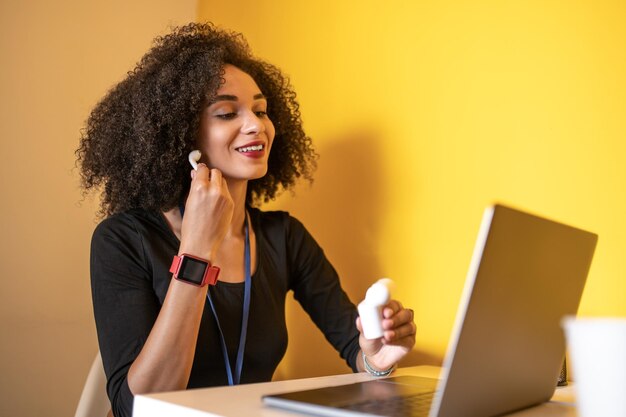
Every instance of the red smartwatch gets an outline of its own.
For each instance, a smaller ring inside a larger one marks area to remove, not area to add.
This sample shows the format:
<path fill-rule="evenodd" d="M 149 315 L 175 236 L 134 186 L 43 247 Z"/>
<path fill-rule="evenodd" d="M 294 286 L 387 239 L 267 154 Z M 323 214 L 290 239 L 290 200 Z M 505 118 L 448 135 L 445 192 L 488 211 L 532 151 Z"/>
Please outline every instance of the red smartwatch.
<path fill-rule="evenodd" d="M 220 269 L 216 266 L 212 266 L 208 260 L 200 258 L 187 254 L 182 254 L 181 256 L 175 255 L 170 270 L 176 279 L 192 285 L 202 287 L 208 284 L 215 285 L 219 275 Z"/>

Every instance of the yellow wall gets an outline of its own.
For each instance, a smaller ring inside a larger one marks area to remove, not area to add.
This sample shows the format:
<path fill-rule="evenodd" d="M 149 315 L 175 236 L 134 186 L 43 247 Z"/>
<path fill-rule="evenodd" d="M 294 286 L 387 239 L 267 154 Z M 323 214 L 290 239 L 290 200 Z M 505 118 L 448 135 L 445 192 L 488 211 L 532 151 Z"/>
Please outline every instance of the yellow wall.
<path fill-rule="evenodd" d="M 0 253 L 0 416 L 72 416 L 88 371 L 97 350 L 89 284 L 89 242 L 95 223 L 96 204 L 91 199 L 79 205 L 78 175 L 73 169 L 80 128 L 95 102 L 135 64 L 156 34 L 164 33 L 169 23 L 182 23 L 195 20 L 196 0 L 177 1 L 159 0 L 89 2 L 76 0 L 1 1 L 0 6 L 0 154 Z"/>
<path fill-rule="evenodd" d="M 315 185 L 301 188 L 294 200 L 288 194 L 269 207 L 286 208 L 304 221 L 337 267 L 351 296 L 357 301 L 371 282 L 384 275 L 398 281 L 398 298 L 415 309 L 419 329 L 417 347 L 411 363 L 437 361 L 444 353 L 484 206 L 496 201 L 507 203 L 597 232 L 601 236 L 580 311 L 592 315 L 626 315 L 626 223 L 626 74 L 626 4 L 621 1 L 358 1 L 328 1 L 304 2 L 279 0 L 271 2 L 241 2 L 237 7 L 218 1 L 199 1 L 198 17 L 244 33 L 256 53 L 279 66 L 290 76 L 298 92 L 305 125 L 322 155 Z M 290 349 L 277 377 L 303 376 L 345 370 L 299 309 L 290 305 Z"/>

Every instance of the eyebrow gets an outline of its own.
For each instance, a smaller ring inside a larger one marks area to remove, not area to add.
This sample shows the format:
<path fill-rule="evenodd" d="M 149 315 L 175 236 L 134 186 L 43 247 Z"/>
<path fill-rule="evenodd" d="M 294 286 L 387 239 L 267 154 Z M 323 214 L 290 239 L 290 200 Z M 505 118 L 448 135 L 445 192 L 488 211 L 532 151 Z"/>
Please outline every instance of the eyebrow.
<path fill-rule="evenodd" d="M 238 97 L 234 95 L 217 95 L 212 102 L 213 103 L 220 101 L 238 101 Z M 253 96 L 253 100 L 266 99 L 266 97 L 261 93 L 259 93 Z"/>

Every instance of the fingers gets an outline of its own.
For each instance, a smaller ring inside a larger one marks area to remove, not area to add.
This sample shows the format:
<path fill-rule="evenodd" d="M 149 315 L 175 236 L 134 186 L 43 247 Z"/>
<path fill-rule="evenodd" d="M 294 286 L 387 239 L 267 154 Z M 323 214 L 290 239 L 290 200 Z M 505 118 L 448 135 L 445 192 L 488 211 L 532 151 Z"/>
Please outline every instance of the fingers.
<path fill-rule="evenodd" d="M 210 172 L 210 170 L 205 163 L 199 163 L 197 169 L 193 170 L 191 170 L 191 174 L 192 180 L 209 180 Z"/>
<path fill-rule="evenodd" d="M 414 313 L 412 309 L 404 309 L 401 303 L 395 300 L 391 300 L 383 310 L 383 318 L 382 326 L 384 330 L 383 343 L 396 343 L 402 339 L 407 338 L 414 343 L 416 331 L 416 325 L 414 322 Z"/>
<path fill-rule="evenodd" d="M 389 301 L 389 303 L 384 307 L 383 312 L 383 317 L 386 318 L 390 318 L 398 312 L 402 310 L 403 308 L 402 304 L 398 301 L 393 299 Z"/>
<path fill-rule="evenodd" d="M 209 168 L 206 164 L 202 163 L 198 163 L 198 170 L 191 170 L 191 174 L 192 180 L 197 179 L 201 181 L 209 181 L 213 180 L 217 182 L 217 183 L 221 183 L 223 177 L 221 173 L 218 169 L 213 168 L 213 169 Z"/>
<path fill-rule="evenodd" d="M 210 207 L 217 208 L 226 203 L 231 206 L 232 200 L 225 178 L 219 169 L 209 169 L 205 164 L 200 163 L 197 170 L 192 173 L 192 180 L 189 195 L 187 199 L 187 205 L 193 201 L 200 208 L 203 215 L 207 214 L 207 210 L 211 210 Z"/>
<path fill-rule="evenodd" d="M 210 182 L 217 184 L 222 184 L 225 180 L 223 177 L 222 172 L 218 169 L 213 168 L 209 170 L 209 178 Z"/>
<path fill-rule="evenodd" d="M 199 191 L 205 188 L 209 190 L 213 188 L 222 189 L 227 186 L 225 178 L 219 169 L 209 168 L 205 163 L 200 163 L 197 170 L 191 170 L 191 176 L 192 180 L 191 185 L 194 190 Z"/>
<path fill-rule="evenodd" d="M 233 214 L 234 204 L 225 179 L 219 169 L 211 169 L 201 162 L 196 170 L 191 173 L 192 179 L 189 194 L 185 203 L 185 212 L 181 228 L 181 247 L 190 248 L 195 255 L 205 254 L 205 258 L 210 259 L 213 254 L 217 253 L 220 244 L 227 232 Z"/>
<path fill-rule="evenodd" d="M 406 338 L 411 338 L 414 340 L 416 332 L 416 326 L 414 322 L 411 322 L 395 328 L 388 330 L 384 330 L 383 343 L 395 343 Z"/>

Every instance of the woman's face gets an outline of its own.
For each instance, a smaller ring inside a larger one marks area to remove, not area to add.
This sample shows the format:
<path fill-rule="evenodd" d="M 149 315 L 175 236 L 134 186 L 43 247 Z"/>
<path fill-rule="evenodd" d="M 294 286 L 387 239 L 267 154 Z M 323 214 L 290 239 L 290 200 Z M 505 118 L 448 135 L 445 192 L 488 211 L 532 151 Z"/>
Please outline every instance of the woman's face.
<path fill-rule="evenodd" d="M 267 115 L 267 101 L 252 77 L 235 66 L 225 65 L 224 82 L 218 90 L 214 101 L 201 114 L 200 131 L 196 146 L 202 153 L 202 160 L 211 168 L 219 169 L 225 178 L 247 180 L 259 178 L 266 174 L 268 158 L 275 132 L 273 124 Z"/>

